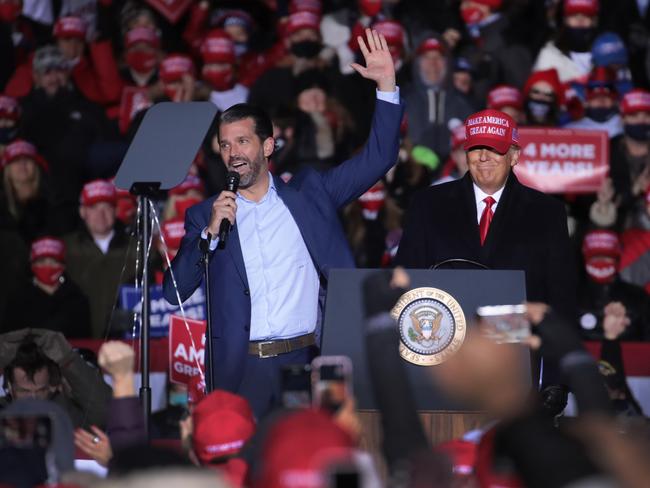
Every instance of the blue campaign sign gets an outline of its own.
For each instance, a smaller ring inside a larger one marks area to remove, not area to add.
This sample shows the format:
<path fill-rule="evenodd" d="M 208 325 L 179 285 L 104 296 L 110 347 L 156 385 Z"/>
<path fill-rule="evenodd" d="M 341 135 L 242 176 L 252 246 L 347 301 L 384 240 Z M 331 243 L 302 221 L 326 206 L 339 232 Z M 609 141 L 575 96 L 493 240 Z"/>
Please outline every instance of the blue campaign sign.
<path fill-rule="evenodd" d="M 155 285 L 150 287 L 150 323 L 151 327 L 150 332 L 150 337 L 167 337 L 169 332 L 170 315 L 181 315 L 180 307 L 168 303 L 162 294 L 162 285 Z M 141 311 L 141 290 L 133 285 L 122 285 L 120 289 L 120 308 L 135 312 L 137 316 L 135 336 L 139 338 L 139 318 Z M 205 295 L 203 287 L 200 287 L 182 304 L 187 318 L 198 320 L 205 320 L 206 316 L 205 307 Z M 132 337 L 132 331 L 127 331 L 127 337 Z"/>

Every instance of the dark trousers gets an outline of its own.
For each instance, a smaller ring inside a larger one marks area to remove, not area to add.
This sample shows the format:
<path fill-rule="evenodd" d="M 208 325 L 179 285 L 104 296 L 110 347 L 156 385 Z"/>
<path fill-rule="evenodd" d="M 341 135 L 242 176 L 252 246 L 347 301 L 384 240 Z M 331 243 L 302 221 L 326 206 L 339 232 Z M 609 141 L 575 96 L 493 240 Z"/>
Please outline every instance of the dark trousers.
<path fill-rule="evenodd" d="M 243 378 L 237 393 L 243 396 L 249 401 L 258 422 L 267 414 L 280 405 L 281 399 L 281 375 L 282 367 L 288 365 L 309 364 L 319 351 L 314 345 L 288 353 L 268 358 L 262 358 L 252 355 L 247 356 Z"/>

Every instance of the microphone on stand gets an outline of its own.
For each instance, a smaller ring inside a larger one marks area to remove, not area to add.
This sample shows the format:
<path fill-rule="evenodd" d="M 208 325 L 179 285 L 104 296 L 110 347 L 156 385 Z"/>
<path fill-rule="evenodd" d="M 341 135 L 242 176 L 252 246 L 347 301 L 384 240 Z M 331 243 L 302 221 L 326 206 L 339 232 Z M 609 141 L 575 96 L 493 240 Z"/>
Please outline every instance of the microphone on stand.
<path fill-rule="evenodd" d="M 218 238 L 219 236 L 218 248 L 223 249 L 225 248 L 229 233 L 231 229 L 231 223 L 227 218 L 223 218 L 220 224 L 219 233 Z M 239 173 L 232 171 L 228 173 L 226 179 L 226 190 L 231 192 L 236 193 L 239 185 L 240 177 Z"/>

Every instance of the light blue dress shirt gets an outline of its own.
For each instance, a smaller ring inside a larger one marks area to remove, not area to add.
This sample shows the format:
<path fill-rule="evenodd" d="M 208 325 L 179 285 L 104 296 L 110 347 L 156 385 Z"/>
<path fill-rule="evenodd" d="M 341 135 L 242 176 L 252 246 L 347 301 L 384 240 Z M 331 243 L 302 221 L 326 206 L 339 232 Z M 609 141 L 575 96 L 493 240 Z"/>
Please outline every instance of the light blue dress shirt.
<path fill-rule="evenodd" d="M 250 341 L 291 338 L 314 332 L 318 318 L 319 276 L 295 220 L 277 192 L 272 176 L 269 174 L 269 190 L 259 202 L 251 201 L 237 194 L 236 222 L 250 291 L 251 310 Z M 399 104 L 399 88 L 394 92 L 377 92 L 377 98 L 390 103 Z M 219 239 L 211 239 L 210 250 L 216 249 Z M 207 239 L 207 232 L 205 228 L 201 234 L 203 239 Z"/>

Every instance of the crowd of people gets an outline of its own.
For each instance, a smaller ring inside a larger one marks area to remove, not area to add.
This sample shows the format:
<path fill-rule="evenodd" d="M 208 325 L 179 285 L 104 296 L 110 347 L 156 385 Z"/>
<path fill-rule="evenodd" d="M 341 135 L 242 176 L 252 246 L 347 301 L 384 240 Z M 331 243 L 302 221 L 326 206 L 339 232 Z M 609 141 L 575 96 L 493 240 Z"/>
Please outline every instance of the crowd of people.
<path fill-rule="evenodd" d="M 594 194 L 554 194 L 517 217 L 500 239 L 526 243 L 525 261 L 535 261 L 527 279 L 529 298 L 552 306 L 528 311 L 550 366 L 576 396 L 584 420 L 576 433 L 558 429 L 550 389 L 532 399 L 509 369 L 512 357 L 492 353 L 494 345 L 477 337 L 464 346 L 464 353 L 434 374 L 436 381 L 500 422 L 485 429 L 480 440 L 432 449 L 417 420 L 412 396 L 393 350 L 397 340 L 385 316 L 406 284 L 391 284 L 381 272 L 366 293 L 366 318 L 375 325 L 366 329 L 366 346 L 385 360 L 369 366 L 381 414 L 388 479 L 402 486 L 571 486 L 582 481 L 639 486 L 650 476 L 642 462 L 646 439 L 619 437 L 611 413 L 642 419 L 644 414 L 626 383 L 619 341 L 650 341 L 650 5 L 644 0 L 348 0 L 148 1 L 124 0 L 0 0 L 0 247 L 4 255 L 0 288 L 0 350 L 9 416 L 21 399 L 34 397 L 59 403 L 61 412 L 35 405 L 33 413 L 67 418 L 54 436 L 78 447 L 122 478 L 120 486 L 142 483 L 133 473 L 146 467 L 175 466 L 197 486 L 218 481 L 191 472 L 194 465 L 210 465 L 236 486 L 328 486 L 325 450 L 341 473 L 354 472 L 363 486 L 376 486 L 380 477 L 359 447 L 358 420 L 350 403 L 333 417 L 309 410 L 261 419 L 253 396 L 217 389 L 205 397 L 205 385 L 190 384 L 187 399 L 176 402 L 170 385 L 171 428 L 167 416 L 153 430 L 182 438 L 185 456 L 140 446 L 146 436 L 133 384 L 133 353 L 121 343 L 106 342 L 97 359 L 72 349 L 66 339 L 123 338 L 132 328 L 133 315 L 117 306 L 120 286 L 136 283 L 138 208 L 135 197 L 112 181 L 149 107 L 161 102 L 208 101 L 219 113 L 196 155 L 183 182 L 154 199 L 160 216 L 150 268 L 159 285 L 173 257 L 182 282 L 196 281 L 183 236 L 213 231 L 207 201 L 216 194 L 227 207 L 226 176 L 235 158 L 226 128 L 258 115 L 243 111 L 239 121 L 229 108 L 247 103 L 266 112 L 271 123 L 261 140 L 272 182 L 296 221 L 289 230 L 303 247 L 277 250 L 285 261 L 297 253 L 318 266 L 299 288 L 316 303 L 323 269 L 349 258 L 333 259 L 340 221 L 355 265 L 363 268 L 431 267 L 449 258 L 475 258 L 494 268 L 511 267 L 518 258 L 479 222 L 481 235 L 470 251 L 445 238 L 466 232 L 449 185 L 431 189 L 452 181 L 478 184 L 466 145 L 466 120 L 473 114 L 503 112 L 513 126 L 604 130 L 609 141 L 609 171 Z M 385 176 L 354 182 L 326 203 L 334 178 L 316 186 L 302 170 L 331 174 L 347 160 L 390 164 Z M 295 177 L 312 198 L 324 198 L 316 206 L 334 220 L 328 243 L 298 215 L 279 184 Z M 253 344 L 266 338 L 251 329 L 251 303 L 262 292 L 244 281 L 241 291 L 229 282 L 224 285 L 226 304 L 246 300 L 249 325 L 237 333 Z M 269 284 L 261 245 L 256 244 L 261 260 L 252 272 L 250 250 L 243 257 L 250 280 L 264 278 L 271 297 L 294 285 L 281 273 Z M 366 73 L 373 54 L 389 51 L 394 75 L 390 80 Z M 580 340 L 603 341 L 599 367 L 585 356 Z M 567 252 L 547 263 L 540 256 L 563 239 L 567 228 Z M 239 238 L 275 235 L 257 233 L 237 212 Z M 243 374 L 235 355 L 223 354 L 221 369 Z M 66 450 L 56 458 L 57 473 L 71 469 L 71 454 Z M 399 111 L 399 140 L 392 158 L 391 120 Z M 440 214 L 449 221 L 440 236 L 426 226 Z M 53 476 L 49 464 L 31 472 L 34 481 Z M 242 210 L 257 200 L 245 185 L 252 198 L 232 195 Z M 555 233 L 545 233 L 538 224 L 553 217 Z M 467 470 L 457 459 L 469 449 L 473 454 Z M 112 378 L 113 396 L 100 375 L 100 366 Z M 205 213 L 205 228 L 195 228 L 199 213 Z M 517 162 L 508 152 L 508 173 Z M 499 207 L 514 208 L 514 196 Z M 518 140 L 511 130 L 507 149 Z M 472 362 L 471 350 L 486 362 Z M 304 333 L 313 347 L 313 329 Z M 503 213 L 495 212 L 495 230 Z M 10 483 L 32 482 L 0 477 Z"/>

